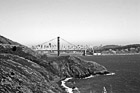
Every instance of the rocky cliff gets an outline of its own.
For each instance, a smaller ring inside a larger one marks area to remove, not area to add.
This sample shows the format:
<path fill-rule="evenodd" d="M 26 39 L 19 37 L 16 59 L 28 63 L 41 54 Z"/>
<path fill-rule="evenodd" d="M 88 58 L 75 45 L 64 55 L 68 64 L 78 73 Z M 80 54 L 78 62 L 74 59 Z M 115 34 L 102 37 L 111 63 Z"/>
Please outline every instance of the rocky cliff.
<path fill-rule="evenodd" d="M 95 62 L 86 61 L 77 57 L 71 56 L 65 56 L 48 58 L 46 55 L 42 55 L 34 51 L 27 47 L 1 36 L 0 37 L 0 93 L 65 93 L 65 92 L 60 86 L 58 82 L 67 77 L 82 78 L 83 78 L 92 74 L 99 74 L 106 73 L 107 71 L 105 67 Z"/>

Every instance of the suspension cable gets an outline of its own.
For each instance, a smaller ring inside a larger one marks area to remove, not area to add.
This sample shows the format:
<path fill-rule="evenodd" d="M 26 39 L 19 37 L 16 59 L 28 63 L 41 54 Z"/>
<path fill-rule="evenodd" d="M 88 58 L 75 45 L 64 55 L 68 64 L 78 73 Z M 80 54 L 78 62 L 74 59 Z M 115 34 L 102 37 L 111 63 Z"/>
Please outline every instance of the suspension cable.
<path fill-rule="evenodd" d="M 54 38 L 41 44 L 38 45 L 43 45 L 56 39 L 57 38 Z"/>
<path fill-rule="evenodd" d="M 76 45 L 71 43 L 67 41 L 62 38 L 61 39 L 71 45 L 76 46 Z"/>

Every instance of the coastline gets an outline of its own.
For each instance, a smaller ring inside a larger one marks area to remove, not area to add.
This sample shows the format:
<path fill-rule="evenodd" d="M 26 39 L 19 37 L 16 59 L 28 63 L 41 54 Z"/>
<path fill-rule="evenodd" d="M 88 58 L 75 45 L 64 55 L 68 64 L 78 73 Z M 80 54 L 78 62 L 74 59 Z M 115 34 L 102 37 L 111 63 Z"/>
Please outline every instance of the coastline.
<path fill-rule="evenodd" d="M 65 83 L 69 80 L 73 78 L 67 78 L 61 81 L 61 86 L 64 88 L 67 93 L 73 93 L 73 89 L 68 87 L 67 87 Z"/>
<path fill-rule="evenodd" d="M 66 85 L 65 83 L 70 80 L 74 78 L 70 77 L 69 78 L 65 78 L 65 79 L 61 81 L 61 88 L 62 86 L 64 90 L 68 93 L 75 93 L 75 92 L 72 91 L 78 91 L 76 93 L 81 93 L 80 92 L 79 89 L 77 87 L 71 88 L 67 86 Z M 86 79 L 93 78 L 99 76 L 101 75 L 91 75 L 82 79 Z M 103 74 L 107 76 L 114 75 L 115 75 L 115 73 L 111 72 L 111 73 L 105 74 Z M 108 91 L 104 92 L 102 93 L 108 93 L 106 92 Z"/>

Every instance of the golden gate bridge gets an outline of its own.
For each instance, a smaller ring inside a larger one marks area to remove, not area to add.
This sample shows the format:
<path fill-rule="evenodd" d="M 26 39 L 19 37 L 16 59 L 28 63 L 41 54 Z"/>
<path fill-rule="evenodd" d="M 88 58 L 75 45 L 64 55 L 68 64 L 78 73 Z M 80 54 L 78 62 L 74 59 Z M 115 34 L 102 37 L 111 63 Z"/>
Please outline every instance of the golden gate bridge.
<path fill-rule="evenodd" d="M 71 53 L 76 53 L 74 54 L 78 53 L 81 54 L 86 55 L 86 50 L 90 47 L 87 45 L 76 45 L 72 43 L 71 43 L 64 39 L 59 37 L 55 37 L 57 38 L 54 38 L 48 41 L 41 44 L 40 44 L 33 46 L 32 45 L 32 49 L 41 53 L 42 53 L 46 54 L 44 53 L 51 54 L 57 54 L 59 57 L 60 54 Z"/>

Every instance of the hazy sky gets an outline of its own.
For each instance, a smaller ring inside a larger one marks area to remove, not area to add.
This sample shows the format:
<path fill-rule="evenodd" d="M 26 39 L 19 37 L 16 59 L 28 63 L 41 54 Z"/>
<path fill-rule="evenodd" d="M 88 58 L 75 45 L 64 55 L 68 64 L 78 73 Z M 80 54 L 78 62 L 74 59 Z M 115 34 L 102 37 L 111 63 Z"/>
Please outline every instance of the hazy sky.
<path fill-rule="evenodd" d="M 29 45 L 31 44 L 35 44 L 42 43 L 58 36 L 59 36 L 65 39 L 70 42 L 75 43 L 89 43 L 93 45 L 108 44 L 121 44 L 140 43 L 140 0 L 0 0 L 0 34 L 20 43 Z"/>

